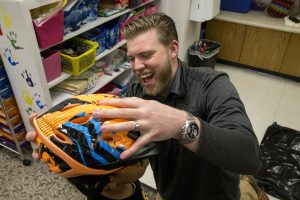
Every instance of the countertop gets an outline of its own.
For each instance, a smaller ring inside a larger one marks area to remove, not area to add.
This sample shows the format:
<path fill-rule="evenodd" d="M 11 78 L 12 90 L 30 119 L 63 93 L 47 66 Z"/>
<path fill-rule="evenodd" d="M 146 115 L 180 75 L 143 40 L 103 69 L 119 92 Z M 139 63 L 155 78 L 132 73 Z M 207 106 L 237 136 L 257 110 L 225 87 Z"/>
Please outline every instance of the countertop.
<path fill-rule="evenodd" d="M 252 9 L 250 12 L 246 13 L 241 13 L 225 11 L 221 10 L 219 14 L 213 18 L 215 19 L 236 23 L 248 25 L 265 28 L 272 29 L 280 31 L 295 33 L 300 33 L 300 27 L 294 27 L 286 26 L 284 20 L 284 18 L 277 18 L 271 17 L 265 12 L 253 11 Z"/>

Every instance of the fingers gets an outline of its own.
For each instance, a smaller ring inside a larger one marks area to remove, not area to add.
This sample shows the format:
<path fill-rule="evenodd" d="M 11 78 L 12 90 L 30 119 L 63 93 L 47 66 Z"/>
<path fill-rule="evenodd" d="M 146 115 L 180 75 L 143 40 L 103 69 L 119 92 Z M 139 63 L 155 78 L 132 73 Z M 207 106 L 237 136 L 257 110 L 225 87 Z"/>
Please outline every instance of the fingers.
<path fill-rule="evenodd" d="M 136 108 L 145 100 L 135 97 L 127 97 L 129 98 L 124 98 L 106 99 L 102 100 L 98 103 L 101 105 L 108 105 L 123 108 Z"/>
<path fill-rule="evenodd" d="M 37 132 L 33 131 L 31 131 L 27 133 L 26 136 L 26 140 L 30 142 L 32 147 L 32 156 L 35 160 L 39 160 L 40 159 L 39 148 L 36 142 L 37 134 Z"/>
<path fill-rule="evenodd" d="M 41 154 L 40 156 L 39 151 L 37 148 L 37 150 L 32 152 L 32 156 L 34 160 L 40 160 L 41 158 Z M 36 143 L 35 144 L 36 146 Z"/>
<path fill-rule="evenodd" d="M 32 147 L 32 155 L 33 159 L 38 160 L 39 160 L 41 156 L 40 157 L 39 151 L 39 147 L 36 142 L 37 136 L 37 132 L 33 131 L 31 131 L 26 134 L 26 140 L 30 142 Z M 29 123 L 32 127 L 33 128 L 34 128 L 33 119 L 37 117 L 39 115 L 36 113 L 32 113 L 29 117 Z"/>
<path fill-rule="evenodd" d="M 150 142 L 151 142 L 151 134 L 146 134 L 141 136 L 134 142 L 134 143 L 130 148 L 123 152 L 120 156 L 121 159 L 126 159 L 133 155 L 135 152 Z"/>
<path fill-rule="evenodd" d="M 31 131 L 27 133 L 26 136 L 26 140 L 30 142 L 35 142 L 37 137 L 37 132 L 33 131 Z"/>
<path fill-rule="evenodd" d="M 129 119 L 133 119 L 138 117 L 139 115 L 139 111 L 137 109 L 127 108 L 122 108 L 120 109 L 117 108 L 113 109 L 107 109 L 95 110 L 93 113 L 93 117 L 100 118 L 116 118 Z"/>
<path fill-rule="evenodd" d="M 29 123 L 34 129 L 33 119 L 37 117 L 38 116 L 37 113 L 32 113 L 29 117 Z"/>
<path fill-rule="evenodd" d="M 135 129 L 135 121 L 128 121 L 126 122 L 122 122 L 111 124 L 104 123 L 101 127 L 101 131 L 104 132 L 117 132 L 130 131 Z"/>

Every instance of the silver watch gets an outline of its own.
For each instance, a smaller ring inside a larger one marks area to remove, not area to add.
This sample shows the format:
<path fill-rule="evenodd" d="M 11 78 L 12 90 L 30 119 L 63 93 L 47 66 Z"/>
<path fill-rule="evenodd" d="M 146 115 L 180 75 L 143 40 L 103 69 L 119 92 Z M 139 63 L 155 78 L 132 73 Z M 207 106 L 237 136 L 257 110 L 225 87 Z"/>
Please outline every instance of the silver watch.
<path fill-rule="evenodd" d="M 188 144 L 193 142 L 194 141 L 199 137 L 200 133 L 200 129 L 197 123 L 196 124 L 196 119 L 191 113 L 187 112 L 186 113 L 186 121 L 182 128 L 181 137 L 181 138 L 180 142 L 184 144 Z"/>

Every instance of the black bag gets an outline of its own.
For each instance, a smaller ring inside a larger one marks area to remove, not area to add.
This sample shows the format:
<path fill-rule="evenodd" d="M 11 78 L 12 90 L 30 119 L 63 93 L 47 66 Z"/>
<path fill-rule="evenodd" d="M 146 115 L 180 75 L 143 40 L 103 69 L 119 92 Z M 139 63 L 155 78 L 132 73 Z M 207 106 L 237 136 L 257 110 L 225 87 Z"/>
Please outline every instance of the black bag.
<path fill-rule="evenodd" d="M 280 199 L 293 200 L 300 200 L 300 132 L 289 128 L 280 126 L 275 122 L 268 128 L 260 146 L 263 158 L 261 168 L 259 172 L 255 177 L 259 186 L 265 191 L 269 194 L 275 197 Z"/>

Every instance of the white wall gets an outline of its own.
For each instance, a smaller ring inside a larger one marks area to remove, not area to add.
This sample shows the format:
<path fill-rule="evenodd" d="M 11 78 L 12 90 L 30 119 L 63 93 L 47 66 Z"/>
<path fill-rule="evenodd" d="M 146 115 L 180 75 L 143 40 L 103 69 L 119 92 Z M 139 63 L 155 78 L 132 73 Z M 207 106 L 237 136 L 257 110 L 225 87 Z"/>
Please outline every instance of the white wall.
<path fill-rule="evenodd" d="M 191 0 L 160 0 L 159 3 L 160 12 L 163 12 L 167 14 L 174 19 L 177 28 L 179 40 L 180 47 L 179 52 L 179 58 L 187 62 L 187 50 L 188 48 L 191 44 L 199 39 L 200 31 L 200 23 L 198 22 L 190 21 L 189 19 L 190 5 Z"/>

